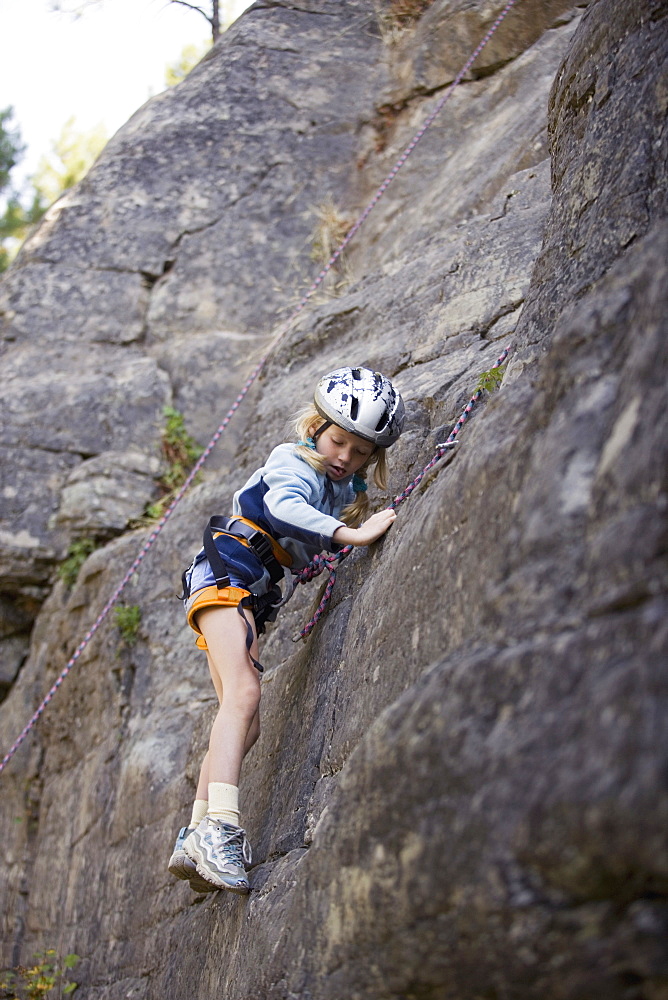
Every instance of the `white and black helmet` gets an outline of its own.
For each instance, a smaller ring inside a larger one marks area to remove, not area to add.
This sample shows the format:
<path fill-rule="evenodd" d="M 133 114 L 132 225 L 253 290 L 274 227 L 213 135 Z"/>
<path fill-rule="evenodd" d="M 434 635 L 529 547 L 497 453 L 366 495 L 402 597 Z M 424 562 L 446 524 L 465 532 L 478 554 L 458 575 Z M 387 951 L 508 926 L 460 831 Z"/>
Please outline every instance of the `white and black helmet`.
<path fill-rule="evenodd" d="M 321 378 L 316 388 L 314 400 L 316 408 L 328 423 L 334 423 L 344 429 L 374 443 L 377 447 L 387 447 L 396 442 L 402 431 L 405 419 L 405 410 L 402 398 L 389 379 L 379 373 L 363 367 L 355 368 L 344 367 L 334 370 Z"/>

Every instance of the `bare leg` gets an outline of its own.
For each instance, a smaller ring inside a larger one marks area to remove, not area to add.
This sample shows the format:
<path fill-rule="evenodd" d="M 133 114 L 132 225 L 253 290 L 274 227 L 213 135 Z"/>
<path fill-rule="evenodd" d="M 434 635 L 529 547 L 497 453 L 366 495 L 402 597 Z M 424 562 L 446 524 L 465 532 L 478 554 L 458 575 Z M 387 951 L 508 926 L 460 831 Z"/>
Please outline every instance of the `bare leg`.
<path fill-rule="evenodd" d="M 246 626 L 235 608 L 212 607 L 202 610 L 198 616 L 198 624 L 207 641 L 209 665 L 220 706 L 212 727 L 208 753 L 201 768 L 198 797 L 206 798 L 208 793 L 202 783 L 205 776 L 208 781 L 223 782 L 238 786 L 242 759 L 259 734 L 259 717 L 260 683 L 258 673 L 246 651 Z M 251 652 L 257 657 L 257 642 L 255 638 Z M 248 620 L 253 624 L 252 616 L 247 612 Z"/>
<path fill-rule="evenodd" d="M 208 796 L 209 770 L 209 753 L 208 749 L 201 764 L 197 789 L 196 798 L 206 800 Z M 260 731 L 260 717 L 259 707 L 251 723 L 251 726 L 248 732 L 243 752 L 244 758 L 259 737 Z"/>

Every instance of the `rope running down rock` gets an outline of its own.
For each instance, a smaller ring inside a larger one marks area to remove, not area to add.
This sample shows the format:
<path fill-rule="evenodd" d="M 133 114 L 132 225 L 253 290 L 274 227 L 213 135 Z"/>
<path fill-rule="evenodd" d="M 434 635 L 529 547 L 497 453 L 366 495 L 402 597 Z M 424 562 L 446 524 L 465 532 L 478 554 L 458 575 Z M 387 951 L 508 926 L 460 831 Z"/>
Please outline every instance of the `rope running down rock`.
<path fill-rule="evenodd" d="M 393 167 L 381 184 L 369 203 L 300 300 L 286 321 L 278 330 L 267 349 L 250 374 L 246 382 L 180 489 L 146 541 L 129 569 L 76 649 L 74 653 L 31 718 L 0 762 L 0 774 L 4 770 L 42 714 L 71 670 L 102 624 L 150 550 L 222 435 L 234 414 L 263 369 L 267 361 L 348 245 L 367 219 L 421 139 L 430 127 L 457 87 L 507 15 L 520 0 L 508 0 L 501 12 L 416 134 L 405 148 Z"/>

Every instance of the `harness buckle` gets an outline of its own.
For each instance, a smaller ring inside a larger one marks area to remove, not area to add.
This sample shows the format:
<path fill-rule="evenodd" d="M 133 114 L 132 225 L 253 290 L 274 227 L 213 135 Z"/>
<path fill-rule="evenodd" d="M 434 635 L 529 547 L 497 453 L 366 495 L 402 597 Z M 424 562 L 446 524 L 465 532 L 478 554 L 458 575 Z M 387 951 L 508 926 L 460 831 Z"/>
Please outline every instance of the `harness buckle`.
<path fill-rule="evenodd" d="M 259 531 L 258 530 L 246 537 L 250 545 L 258 555 L 265 566 L 269 560 L 275 558 L 273 554 L 273 549 L 269 540 L 265 534 Z"/>

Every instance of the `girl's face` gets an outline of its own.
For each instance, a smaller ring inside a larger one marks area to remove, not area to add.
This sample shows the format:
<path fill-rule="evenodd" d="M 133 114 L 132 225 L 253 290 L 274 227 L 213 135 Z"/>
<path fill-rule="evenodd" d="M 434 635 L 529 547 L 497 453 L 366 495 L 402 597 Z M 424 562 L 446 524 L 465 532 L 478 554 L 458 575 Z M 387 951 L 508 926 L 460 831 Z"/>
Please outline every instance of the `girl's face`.
<path fill-rule="evenodd" d="M 354 434 L 340 428 L 336 425 L 332 424 L 316 438 L 316 450 L 325 460 L 325 473 L 332 481 L 338 481 L 358 471 L 370 457 L 375 449 L 372 443 Z"/>

